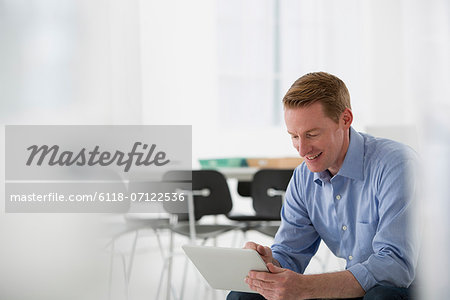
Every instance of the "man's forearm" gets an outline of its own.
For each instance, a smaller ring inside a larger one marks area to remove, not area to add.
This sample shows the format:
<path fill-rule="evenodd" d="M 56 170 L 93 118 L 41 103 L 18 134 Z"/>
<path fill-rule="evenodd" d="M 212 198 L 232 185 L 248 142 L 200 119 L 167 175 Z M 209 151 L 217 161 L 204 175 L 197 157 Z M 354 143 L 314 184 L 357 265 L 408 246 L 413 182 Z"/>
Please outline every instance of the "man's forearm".
<path fill-rule="evenodd" d="M 307 275 L 302 275 L 303 279 L 302 282 L 311 298 L 355 298 L 364 296 L 365 292 L 359 283 L 349 270 L 337 272 Z M 272 259 L 273 264 L 279 267 L 282 267 L 280 263 L 274 257 Z"/>
<path fill-rule="evenodd" d="M 365 292 L 359 283 L 350 271 L 341 271 L 339 272 L 308 275 L 304 275 L 304 288 L 307 289 L 311 298 L 355 298 L 364 296 Z"/>

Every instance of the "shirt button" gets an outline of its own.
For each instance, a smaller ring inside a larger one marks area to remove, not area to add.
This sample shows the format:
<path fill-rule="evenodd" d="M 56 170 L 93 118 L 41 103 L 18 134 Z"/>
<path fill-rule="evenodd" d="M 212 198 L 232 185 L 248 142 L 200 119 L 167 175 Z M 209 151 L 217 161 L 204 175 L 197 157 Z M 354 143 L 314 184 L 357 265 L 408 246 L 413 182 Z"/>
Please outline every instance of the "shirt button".
<path fill-rule="evenodd" d="M 341 195 L 338 194 L 336 197 L 337 200 L 340 200 L 341 199 Z"/>
<path fill-rule="evenodd" d="M 345 225 L 343 225 L 342 228 L 342 230 L 346 231 L 347 230 L 347 226 Z"/>
<path fill-rule="evenodd" d="M 353 256 L 351 255 L 347 257 L 349 258 L 347 259 L 352 260 L 353 258 Z"/>

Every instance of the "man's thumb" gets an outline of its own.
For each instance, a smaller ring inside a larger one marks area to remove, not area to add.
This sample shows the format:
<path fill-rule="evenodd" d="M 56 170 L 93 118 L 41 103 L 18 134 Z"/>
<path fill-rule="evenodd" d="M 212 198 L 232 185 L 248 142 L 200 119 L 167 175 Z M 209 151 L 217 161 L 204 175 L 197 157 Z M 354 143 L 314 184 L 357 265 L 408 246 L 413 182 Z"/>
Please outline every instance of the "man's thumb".
<path fill-rule="evenodd" d="M 263 256 L 266 256 L 268 254 L 266 249 L 267 248 L 261 245 L 258 245 L 258 248 L 257 249 L 259 254 Z"/>

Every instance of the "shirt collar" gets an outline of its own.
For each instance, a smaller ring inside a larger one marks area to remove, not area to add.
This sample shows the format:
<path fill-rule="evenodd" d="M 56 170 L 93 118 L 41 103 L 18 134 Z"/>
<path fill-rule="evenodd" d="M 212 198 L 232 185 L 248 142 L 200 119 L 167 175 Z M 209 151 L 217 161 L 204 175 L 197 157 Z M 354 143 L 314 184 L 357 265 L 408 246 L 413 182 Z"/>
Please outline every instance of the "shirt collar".
<path fill-rule="evenodd" d="M 364 164 L 364 139 L 361 134 L 360 134 L 351 127 L 350 128 L 350 141 L 348 149 L 342 166 L 336 175 L 342 176 L 358 180 L 364 180 L 364 174 L 363 170 Z M 321 186 L 323 181 L 330 181 L 331 179 L 330 173 L 326 170 L 322 172 L 314 173 L 314 181 Z"/>

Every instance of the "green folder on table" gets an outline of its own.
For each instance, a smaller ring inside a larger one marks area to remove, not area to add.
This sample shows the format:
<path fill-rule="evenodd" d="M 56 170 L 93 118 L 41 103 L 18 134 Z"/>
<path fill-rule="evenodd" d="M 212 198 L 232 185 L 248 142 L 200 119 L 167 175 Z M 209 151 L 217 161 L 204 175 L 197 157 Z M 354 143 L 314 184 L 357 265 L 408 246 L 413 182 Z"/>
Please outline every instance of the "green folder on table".
<path fill-rule="evenodd" d="M 199 159 L 200 164 L 203 170 L 204 169 L 224 168 L 241 167 L 248 167 L 246 158 L 221 158 L 219 159 Z"/>

